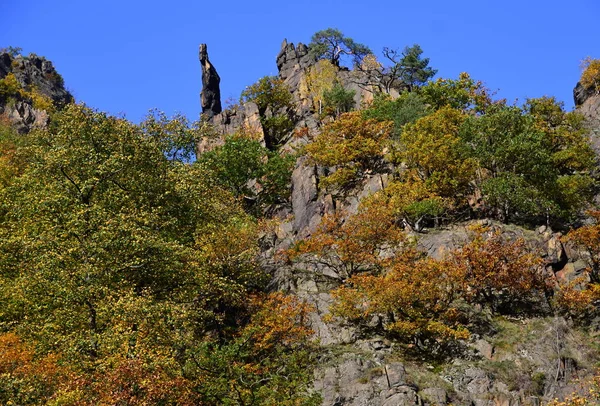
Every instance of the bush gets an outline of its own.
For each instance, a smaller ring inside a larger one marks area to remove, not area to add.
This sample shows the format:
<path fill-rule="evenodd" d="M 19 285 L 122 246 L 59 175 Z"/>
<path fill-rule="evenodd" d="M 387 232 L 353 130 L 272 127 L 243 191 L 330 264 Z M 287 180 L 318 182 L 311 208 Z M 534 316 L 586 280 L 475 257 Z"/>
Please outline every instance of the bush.
<path fill-rule="evenodd" d="M 582 63 L 582 74 L 580 80 L 582 86 L 587 89 L 594 89 L 595 93 L 600 93 L 600 59 L 592 59 L 591 57 L 587 57 Z"/>
<path fill-rule="evenodd" d="M 325 126 L 322 131 L 315 139 L 313 143 L 306 145 L 305 149 L 308 155 L 316 164 L 329 167 L 336 167 L 337 171 L 321 180 L 324 186 L 331 185 L 346 186 L 359 177 L 367 170 L 373 168 L 375 161 L 383 156 L 383 151 L 390 134 L 391 122 L 380 122 L 370 119 L 366 121 L 359 112 L 344 113 L 335 121 Z"/>

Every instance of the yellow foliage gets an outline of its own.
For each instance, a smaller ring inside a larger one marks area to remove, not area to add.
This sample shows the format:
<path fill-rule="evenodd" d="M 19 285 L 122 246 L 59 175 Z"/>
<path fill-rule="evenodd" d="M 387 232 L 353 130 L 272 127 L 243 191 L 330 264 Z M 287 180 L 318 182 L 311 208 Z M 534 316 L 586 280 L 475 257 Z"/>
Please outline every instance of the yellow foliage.
<path fill-rule="evenodd" d="M 594 89 L 596 93 L 600 93 L 600 59 L 593 59 L 590 57 L 588 57 L 582 61 L 582 74 L 580 80 L 583 87 L 587 89 Z"/>
<path fill-rule="evenodd" d="M 32 104 L 35 109 L 51 112 L 54 108 L 52 100 L 47 96 L 42 94 L 34 87 L 29 90 L 23 88 L 13 73 L 10 73 L 0 81 L 0 96 L 7 98 L 7 99 L 12 98 L 27 99 L 31 100 Z"/>
<path fill-rule="evenodd" d="M 454 196 L 463 191 L 473 177 L 476 166 L 476 162 L 472 159 L 465 157 L 464 146 L 459 136 L 459 129 L 467 116 L 459 110 L 449 107 L 444 107 L 430 115 L 426 116 L 411 124 L 406 125 L 401 135 L 402 149 L 400 153 L 400 159 L 410 167 L 416 169 L 419 178 L 427 183 L 428 189 L 437 194 L 444 197 Z"/>
<path fill-rule="evenodd" d="M 336 81 L 338 68 L 333 65 L 329 60 L 319 60 L 316 64 L 311 67 L 305 78 L 305 83 L 307 88 L 308 94 L 312 99 L 314 108 L 320 113 L 322 111 L 324 92 L 332 89 Z"/>
<path fill-rule="evenodd" d="M 326 125 L 312 143 L 306 145 L 305 149 L 309 157 L 317 164 L 330 167 L 337 167 L 338 174 L 334 174 L 325 179 L 326 184 L 336 184 L 342 187 L 371 167 L 375 160 L 384 156 L 385 141 L 389 140 L 392 126 L 391 122 L 381 122 L 371 119 L 364 119 L 360 112 L 344 113 L 335 121 Z"/>

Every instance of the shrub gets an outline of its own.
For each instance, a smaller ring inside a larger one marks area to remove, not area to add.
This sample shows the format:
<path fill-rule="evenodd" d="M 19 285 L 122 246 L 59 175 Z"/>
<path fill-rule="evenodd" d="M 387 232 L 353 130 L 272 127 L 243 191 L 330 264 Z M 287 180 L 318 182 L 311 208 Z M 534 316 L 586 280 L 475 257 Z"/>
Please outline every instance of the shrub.
<path fill-rule="evenodd" d="M 582 61 L 582 74 L 580 80 L 583 87 L 587 89 L 594 89 L 596 93 L 600 93 L 600 59 L 593 59 L 590 57 L 588 57 Z"/>

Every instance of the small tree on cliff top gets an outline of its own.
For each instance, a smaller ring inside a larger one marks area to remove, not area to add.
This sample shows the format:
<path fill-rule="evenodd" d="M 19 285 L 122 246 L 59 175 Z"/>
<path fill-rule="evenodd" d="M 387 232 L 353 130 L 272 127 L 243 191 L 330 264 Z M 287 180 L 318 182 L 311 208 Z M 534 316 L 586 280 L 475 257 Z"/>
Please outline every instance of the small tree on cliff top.
<path fill-rule="evenodd" d="M 329 59 L 333 65 L 340 66 L 340 59 L 342 55 L 352 56 L 354 63 L 358 65 L 364 56 L 372 53 L 370 49 L 366 46 L 356 42 L 351 38 L 345 37 L 343 33 L 337 29 L 329 28 L 325 30 L 319 31 L 312 36 L 309 46 L 311 54 L 320 59 Z"/>
<path fill-rule="evenodd" d="M 596 93 L 600 93 L 600 59 L 593 59 L 590 57 L 588 57 L 583 60 L 581 64 L 582 70 L 582 75 L 580 81 L 584 88 L 589 89 L 594 89 Z"/>

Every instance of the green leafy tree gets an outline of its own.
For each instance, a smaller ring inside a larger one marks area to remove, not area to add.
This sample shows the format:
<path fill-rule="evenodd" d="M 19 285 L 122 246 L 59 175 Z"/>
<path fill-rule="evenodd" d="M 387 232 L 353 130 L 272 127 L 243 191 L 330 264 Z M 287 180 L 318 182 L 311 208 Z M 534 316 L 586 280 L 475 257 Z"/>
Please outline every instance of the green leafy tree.
<path fill-rule="evenodd" d="M 209 360 L 220 356 L 220 348 L 235 346 L 241 333 L 252 328 L 251 317 L 262 317 L 260 307 L 248 304 L 248 295 L 259 294 L 266 287 L 267 275 L 257 266 L 257 223 L 245 213 L 235 196 L 217 184 L 213 174 L 202 167 L 167 158 L 181 122 L 148 121 L 143 128 L 79 105 L 69 105 L 54 117 L 48 129 L 31 132 L 23 152 L 28 158 L 27 164 L 0 192 L 0 322 L 0 330 L 14 335 L 10 345 L 17 348 L 21 339 L 27 346 L 10 354 L 29 365 L 7 377 L 1 364 L 0 380 L 16 389 L 31 404 L 44 404 L 51 399 L 61 404 L 199 404 L 201 394 L 209 390 L 208 375 L 199 375 L 188 369 L 194 354 Z M 244 356 L 245 366 L 228 378 L 229 392 L 222 392 L 221 404 L 236 403 L 236 389 L 242 390 L 248 382 L 263 382 L 265 392 L 278 394 L 278 404 L 310 397 L 304 390 L 309 383 L 311 358 L 302 355 L 307 335 L 287 336 L 280 346 L 254 347 Z M 264 372 L 263 365 L 285 353 L 287 363 Z M 259 327 L 244 336 L 256 341 L 256 330 L 268 337 L 270 325 Z M 272 395 L 256 396 L 256 404 L 273 404 Z M 295 317 L 285 322 L 303 330 L 302 318 Z M 28 345 L 36 346 L 36 356 L 27 362 Z M 285 305 L 291 317 L 296 304 Z M 0 362 L 5 353 L 0 348 Z"/>
<path fill-rule="evenodd" d="M 352 56 L 354 64 L 359 64 L 364 56 L 372 53 L 368 47 L 362 44 L 355 42 L 352 38 L 344 36 L 342 32 L 333 28 L 329 28 L 325 30 L 319 31 L 312 36 L 309 46 L 309 50 L 312 55 L 319 59 L 327 59 L 335 66 L 340 66 L 340 60 L 342 56 Z"/>
<path fill-rule="evenodd" d="M 343 113 L 338 119 L 324 126 L 322 132 L 309 144 L 305 148 L 307 154 L 317 164 L 329 167 L 336 167 L 335 172 L 321 180 L 322 186 L 334 185 L 343 187 L 350 185 L 354 181 L 362 176 L 366 170 L 372 169 L 377 161 L 383 157 L 384 146 L 390 136 L 391 122 L 379 122 L 375 120 L 365 120 L 359 112 Z"/>
<path fill-rule="evenodd" d="M 441 78 L 430 82 L 419 89 L 419 93 L 430 106 L 436 110 L 446 106 L 462 110 L 473 110 L 476 112 L 483 112 L 492 102 L 489 90 L 485 87 L 481 81 L 476 81 L 471 78 L 469 74 L 462 72 L 457 80 Z"/>
<path fill-rule="evenodd" d="M 354 90 L 346 90 L 340 83 L 335 83 L 331 89 L 327 89 L 323 91 L 323 98 L 325 111 L 337 118 L 340 114 L 348 112 L 354 109 L 355 104 L 354 97 L 356 93 Z"/>
<path fill-rule="evenodd" d="M 242 93 L 241 98 L 241 102 L 254 102 L 258 107 L 260 120 L 265 133 L 265 143 L 268 149 L 274 150 L 282 142 L 284 138 L 293 128 L 294 124 L 291 118 L 293 103 L 293 98 L 288 88 L 282 80 L 276 77 L 265 76 L 256 83 L 246 88 Z"/>
<path fill-rule="evenodd" d="M 411 47 L 405 47 L 402 52 L 386 47 L 383 50 L 384 59 L 391 64 L 386 67 L 381 63 L 377 59 L 374 55 L 367 55 L 363 60 L 361 64 L 357 66 L 359 71 L 366 73 L 370 84 L 376 86 L 379 91 L 389 94 L 392 88 L 406 90 L 410 92 L 415 88 L 423 85 L 438 72 L 429 66 L 429 58 L 421 58 L 423 52 L 420 45 L 416 44 Z"/>
<path fill-rule="evenodd" d="M 578 114 L 565 112 L 561 104 L 551 98 L 529 99 L 522 108 L 497 103 L 489 107 L 484 115 L 469 117 L 461 131 L 461 136 L 483 169 L 477 182 L 481 187 L 487 204 L 496 211 L 496 215 L 505 221 L 523 221 L 536 218 L 559 218 L 568 219 L 577 214 L 591 195 L 595 181 L 592 175 L 595 159 L 586 137 L 586 131 Z"/>
<path fill-rule="evenodd" d="M 257 200 L 259 204 L 281 203 L 287 201 L 290 191 L 289 185 L 293 166 L 295 162 L 294 156 L 290 154 L 282 155 L 277 152 L 268 150 L 257 141 L 241 136 L 233 136 L 226 139 L 224 144 L 199 156 L 196 165 L 200 165 L 215 175 L 215 179 L 220 185 L 229 190 L 236 196 L 252 201 Z M 250 182 L 254 180 L 258 181 L 258 186 L 251 187 Z"/>
<path fill-rule="evenodd" d="M 430 113 L 429 109 L 424 100 L 420 95 L 415 92 L 404 92 L 398 98 L 394 99 L 384 94 L 376 94 L 373 101 L 369 107 L 363 111 L 363 116 L 368 119 L 375 119 L 381 121 L 393 121 L 394 125 L 393 138 L 397 140 L 400 136 L 405 125 L 414 122 L 418 119 Z"/>

